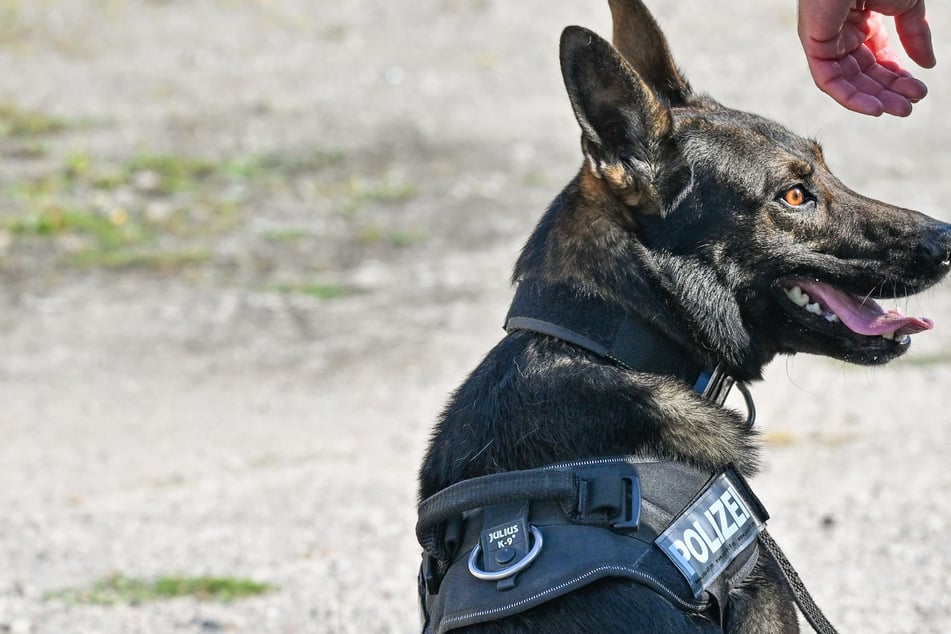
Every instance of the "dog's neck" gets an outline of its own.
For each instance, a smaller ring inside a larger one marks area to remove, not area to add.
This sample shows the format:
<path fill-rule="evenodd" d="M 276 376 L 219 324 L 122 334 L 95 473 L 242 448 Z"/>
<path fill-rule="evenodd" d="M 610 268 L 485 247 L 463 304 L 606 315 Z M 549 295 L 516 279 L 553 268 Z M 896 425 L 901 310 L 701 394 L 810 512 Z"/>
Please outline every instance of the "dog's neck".
<path fill-rule="evenodd" d="M 594 353 L 630 370 L 674 378 L 684 383 L 696 392 L 721 405 L 735 382 L 716 368 L 709 367 L 700 362 L 682 345 L 646 319 L 600 297 L 583 293 L 568 286 L 548 283 L 530 277 L 520 282 L 505 322 L 506 331 L 530 331 L 554 337 Z"/>

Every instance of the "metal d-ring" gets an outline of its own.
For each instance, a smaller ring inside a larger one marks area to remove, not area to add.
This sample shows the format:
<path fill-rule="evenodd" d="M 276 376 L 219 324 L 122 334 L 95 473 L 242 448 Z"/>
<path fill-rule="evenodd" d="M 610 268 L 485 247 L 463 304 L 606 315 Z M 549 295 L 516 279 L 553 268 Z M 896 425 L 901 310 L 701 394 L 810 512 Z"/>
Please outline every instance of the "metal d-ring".
<path fill-rule="evenodd" d="M 541 531 L 531 524 L 530 528 L 533 538 L 533 545 L 529 552 L 521 559 L 506 568 L 493 572 L 482 570 L 478 565 L 478 558 L 481 552 L 481 544 L 476 544 L 473 548 L 468 559 L 468 567 L 470 574 L 481 580 L 488 581 L 498 581 L 515 575 L 527 568 L 536 559 L 542 548 L 543 538 Z"/>
<path fill-rule="evenodd" d="M 752 428 L 755 423 L 756 417 L 756 411 L 752 396 L 746 384 L 741 382 L 736 382 L 736 386 L 743 396 L 748 413 L 747 423 L 749 428 Z"/>

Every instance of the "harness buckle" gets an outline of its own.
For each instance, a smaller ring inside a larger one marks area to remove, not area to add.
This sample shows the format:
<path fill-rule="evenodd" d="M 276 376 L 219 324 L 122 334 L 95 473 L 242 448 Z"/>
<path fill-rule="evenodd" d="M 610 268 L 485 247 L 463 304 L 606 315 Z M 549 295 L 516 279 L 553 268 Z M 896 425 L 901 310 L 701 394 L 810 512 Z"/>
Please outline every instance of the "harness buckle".
<path fill-rule="evenodd" d="M 426 592 L 430 595 L 437 595 L 442 581 L 443 575 L 439 570 L 439 563 L 437 558 L 428 553 L 424 552 L 420 572 L 420 590 L 424 587 Z"/>
<path fill-rule="evenodd" d="M 590 478 L 580 477 L 579 482 L 577 518 L 578 523 L 595 523 L 606 524 L 617 530 L 635 530 L 639 527 L 641 508 L 640 480 L 635 470 L 629 475 L 620 476 L 614 475 L 598 476 Z"/>

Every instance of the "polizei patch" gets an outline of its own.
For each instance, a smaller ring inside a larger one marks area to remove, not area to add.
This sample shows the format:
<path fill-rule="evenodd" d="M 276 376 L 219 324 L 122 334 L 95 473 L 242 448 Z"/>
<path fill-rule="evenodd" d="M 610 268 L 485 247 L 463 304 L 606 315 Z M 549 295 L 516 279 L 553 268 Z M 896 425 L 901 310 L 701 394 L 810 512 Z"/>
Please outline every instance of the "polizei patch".
<path fill-rule="evenodd" d="M 763 524 L 753 513 L 726 474 L 721 474 L 710 485 L 655 541 L 686 578 L 697 598 L 743 550 L 755 540 Z"/>

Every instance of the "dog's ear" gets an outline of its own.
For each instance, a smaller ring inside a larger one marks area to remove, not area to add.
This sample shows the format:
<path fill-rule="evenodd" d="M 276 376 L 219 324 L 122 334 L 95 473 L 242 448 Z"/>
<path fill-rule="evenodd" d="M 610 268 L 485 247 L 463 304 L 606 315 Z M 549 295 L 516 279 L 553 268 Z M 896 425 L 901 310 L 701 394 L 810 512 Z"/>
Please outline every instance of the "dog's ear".
<path fill-rule="evenodd" d="M 609 0 L 613 24 L 613 44 L 624 58 L 652 90 L 670 106 L 680 106 L 686 104 L 692 93 L 692 89 L 674 63 L 666 38 L 651 14 L 640 0 Z"/>
<path fill-rule="evenodd" d="M 585 28 L 573 26 L 565 28 L 561 40 L 561 63 L 564 80 L 575 115 L 582 130 L 582 146 L 591 171 L 599 178 L 603 179 L 614 194 L 628 206 L 637 208 L 642 213 L 660 213 L 665 198 L 669 199 L 674 175 L 682 188 L 683 181 L 675 145 L 670 137 L 672 118 L 668 108 L 609 43 Z"/>

